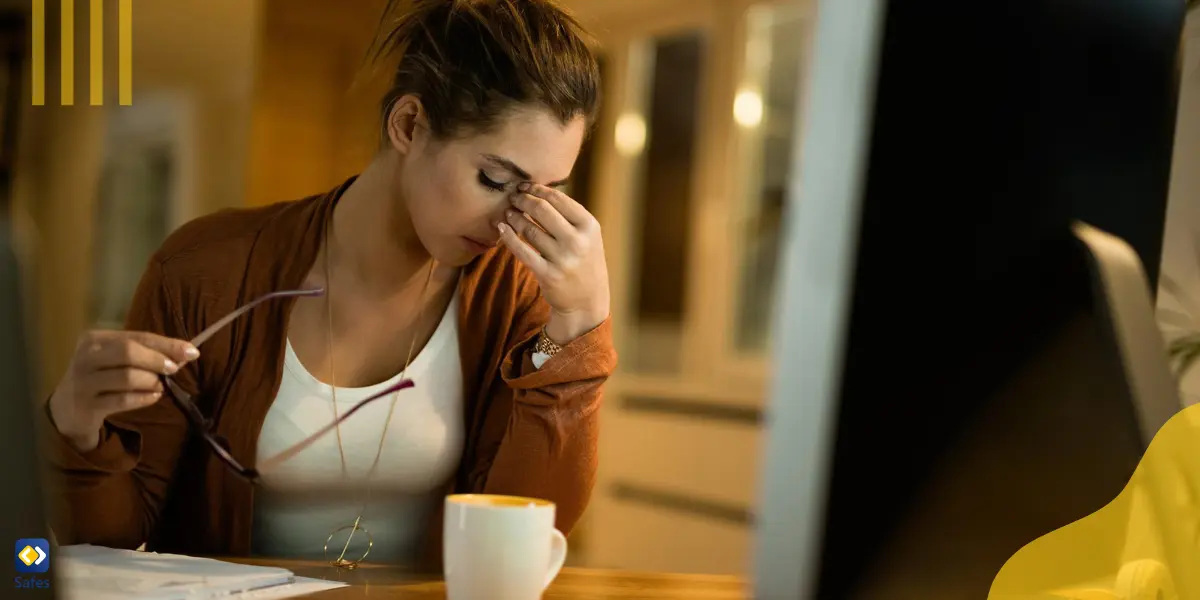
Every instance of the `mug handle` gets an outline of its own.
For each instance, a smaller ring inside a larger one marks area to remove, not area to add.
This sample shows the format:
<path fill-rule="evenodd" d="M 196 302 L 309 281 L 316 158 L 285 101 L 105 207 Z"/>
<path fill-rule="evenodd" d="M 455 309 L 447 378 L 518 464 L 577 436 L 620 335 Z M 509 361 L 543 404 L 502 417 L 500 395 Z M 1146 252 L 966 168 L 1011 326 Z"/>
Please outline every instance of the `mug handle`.
<path fill-rule="evenodd" d="M 568 548 L 567 541 L 564 535 L 558 529 L 552 529 L 551 542 L 551 555 L 548 573 L 543 589 L 544 591 L 552 583 L 559 573 L 565 562 Z"/>

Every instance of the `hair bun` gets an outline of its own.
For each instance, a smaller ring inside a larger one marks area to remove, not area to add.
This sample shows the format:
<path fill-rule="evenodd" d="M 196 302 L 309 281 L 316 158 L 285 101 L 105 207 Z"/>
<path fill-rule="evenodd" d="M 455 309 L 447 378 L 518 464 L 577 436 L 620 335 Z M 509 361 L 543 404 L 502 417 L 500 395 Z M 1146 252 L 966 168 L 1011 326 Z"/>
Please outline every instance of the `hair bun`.
<path fill-rule="evenodd" d="M 553 0 L 389 0 L 381 18 L 380 27 L 370 58 L 375 61 L 387 58 L 397 61 L 392 85 L 382 102 L 385 135 L 388 116 L 396 102 L 407 94 L 419 98 L 435 137 L 452 136 L 466 129 L 487 130 L 507 111 L 521 104 L 549 109 L 563 123 L 582 115 L 590 124 L 598 111 L 600 87 L 598 66 L 581 25 Z"/>

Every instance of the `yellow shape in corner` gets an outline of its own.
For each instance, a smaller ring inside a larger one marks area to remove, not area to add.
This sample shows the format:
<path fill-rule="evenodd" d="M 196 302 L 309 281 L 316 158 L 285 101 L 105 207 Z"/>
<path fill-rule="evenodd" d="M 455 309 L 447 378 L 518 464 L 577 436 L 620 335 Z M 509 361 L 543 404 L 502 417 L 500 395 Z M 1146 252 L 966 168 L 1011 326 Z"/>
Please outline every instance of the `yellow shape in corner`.
<path fill-rule="evenodd" d="M 1129 482 L 1118 497 L 1097 512 L 1039 538 L 1022 548 L 1006 562 L 992 584 L 988 600 L 1093 600 L 1172 600 L 1200 598 L 1200 467 L 1200 405 L 1185 408 L 1166 423 L 1155 436 Z M 1082 572 L 1106 574 L 1093 581 L 1063 581 L 1063 573 Z"/>

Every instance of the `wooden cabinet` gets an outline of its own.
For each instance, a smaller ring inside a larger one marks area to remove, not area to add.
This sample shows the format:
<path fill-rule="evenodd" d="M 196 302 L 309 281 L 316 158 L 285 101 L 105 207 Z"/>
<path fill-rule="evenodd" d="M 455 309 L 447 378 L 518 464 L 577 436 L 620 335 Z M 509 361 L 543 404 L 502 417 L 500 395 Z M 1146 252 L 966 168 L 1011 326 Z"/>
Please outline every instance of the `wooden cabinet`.
<path fill-rule="evenodd" d="M 781 251 L 784 188 L 790 184 L 795 120 L 800 117 L 812 6 L 801 2 L 753 2 L 746 0 L 664 0 L 611 7 L 576 1 L 582 19 L 598 38 L 605 62 L 605 107 L 590 150 L 588 203 L 604 228 L 614 299 L 613 314 L 621 367 L 608 386 L 602 422 L 601 469 L 587 518 L 583 561 L 591 566 L 691 572 L 739 573 L 749 565 L 765 392 L 769 366 L 776 257 Z"/>

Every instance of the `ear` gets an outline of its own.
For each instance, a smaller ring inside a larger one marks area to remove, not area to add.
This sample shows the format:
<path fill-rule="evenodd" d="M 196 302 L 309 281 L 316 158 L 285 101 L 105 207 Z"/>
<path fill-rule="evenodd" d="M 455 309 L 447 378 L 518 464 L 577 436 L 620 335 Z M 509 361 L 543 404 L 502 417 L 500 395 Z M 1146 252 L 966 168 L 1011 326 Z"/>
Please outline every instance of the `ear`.
<path fill-rule="evenodd" d="M 390 146 L 402 155 L 407 155 L 414 150 L 418 137 L 426 134 L 428 130 L 428 125 L 425 113 L 420 100 L 417 96 L 409 94 L 401 97 L 394 102 L 388 116 L 388 125 L 387 129 Z"/>

